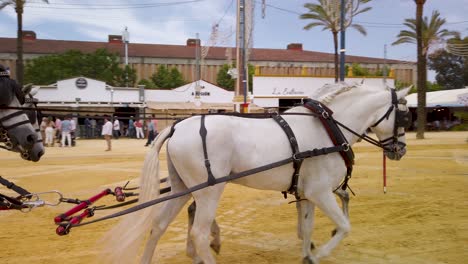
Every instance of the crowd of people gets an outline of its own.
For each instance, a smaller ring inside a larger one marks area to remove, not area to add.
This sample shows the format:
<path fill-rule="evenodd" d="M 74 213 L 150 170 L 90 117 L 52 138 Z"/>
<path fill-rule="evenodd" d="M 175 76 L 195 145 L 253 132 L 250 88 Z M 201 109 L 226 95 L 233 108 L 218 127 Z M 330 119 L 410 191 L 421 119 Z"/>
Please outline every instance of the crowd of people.
<path fill-rule="evenodd" d="M 91 117 L 86 117 L 80 127 L 77 119 L 70 116 L 66 116 L 62 118 L 49 116 L 42 118 L 40 125 L 40 131 L 46 147 L 52 147 L 56 146 L 63 147 L 71 147 L 76 145 L 75 141 L 78 133 L 81 138 L 88 139 L 98 138 L 102 136 L 106 141 L 107 147 L 106 151 L 112 151 L 111 140 L 123 137 L 141 139 L 146 139 L 144 146 L 149 146 L 157 135 L 157 120 L 153 114 L 151 119 L 141 120 L 142 119 L 134 120 L 132 115 L 126 124 L 116 116 L 112 117 L 108 116 L 96 119 Z"/>
<path fill-rule="evenodd" d="M 40 124 L 40 129 L 41 135 L 44 141 L 44 145 L 47 147 L 54 147 L 56 144 L 61 147 L 71 147 L 75 145 L 76 128 L 77 128 L 76 120 L 71 118 L 71 116 L 64 116 L 63 120 L 57 117 L 55 119 L 51 116 L 47 117 L 43 117 Z"/>

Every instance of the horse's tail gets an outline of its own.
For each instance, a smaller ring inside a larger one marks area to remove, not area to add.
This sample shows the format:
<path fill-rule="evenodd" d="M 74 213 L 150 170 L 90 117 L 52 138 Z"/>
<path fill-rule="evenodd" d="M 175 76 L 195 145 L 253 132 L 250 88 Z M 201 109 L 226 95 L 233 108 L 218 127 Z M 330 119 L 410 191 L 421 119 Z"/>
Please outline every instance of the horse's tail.
<path fill-rule="evenodd" d="M 151 226 L 152 220 L 156 206 L 135 212 L 126 216 L 104 236 L 105 249 L 103 257 L 110 263 L 134 263 L 136 259 L 141 245 Z M 157 198 L 159 195 L 160 178 L 159 173 L 159 153 L 166 139 L 170 137 L 171 133 L 171 127 L 164 130 L 157 136 L 145 158 L 139 187 L 139 204 Z"/>

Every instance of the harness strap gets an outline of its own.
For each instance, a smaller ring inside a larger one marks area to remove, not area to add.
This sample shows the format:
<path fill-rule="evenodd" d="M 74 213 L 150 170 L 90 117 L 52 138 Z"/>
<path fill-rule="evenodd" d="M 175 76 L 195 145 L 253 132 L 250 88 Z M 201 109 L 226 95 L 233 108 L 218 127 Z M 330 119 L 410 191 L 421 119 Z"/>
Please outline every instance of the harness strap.
<path fill-rule="evenodd" d="M 292 150 L 293 162 L 294 172 L 293 172 L 291 184 L 288 190 L 282 193 L 287 199 L 287 193 L 293 194 L 298 201 L 300 197 L 297 190 L 298 186 L 298 182 L 300 169 L 302 164 L 303 159 L 294 158 L 299 152 L 299 148 L 296 137 L 295 137 L 294 133 L 289 125 L 283 117 L 279 115 L 276 115 L 272 117 L 278 124 L 282 128 L 289 140 Z"/>
<path fill-rule="evenodd" d="M 31 195 L 31 193 L 24 189 L 19 186 L 18 186 L 11 182 L 0 176 L 0 184 L 1 184 L 14 191 L 20 195 L 24 197 L 30 195 Z"/>
<path fill-rule="evenodd" d="M 184 196 L 193 192 L 200 190 L 204 188 L 209 187 L 208 182 L 204 182 L 181 192 L 172 194 L 167 196 L 161 197 L 154 199 L 124 210 L 87 222 L 76 224 L 71 225 L 71 227 L 75 227 L 87 225 L 98 222 L 121 216 L 132 213 L 157 204 L 173 199 Z M 258 167 L 237 173 L 230 174 L 219 178 L 214 179 L 215 183 L 216 184 L 234 180 L 258 173 L 285 165 L 289 163 L 293 162 L 293 156 L 285 159 L 269 164 Z M 333 146 L 335 147 L 330 147 L 297 153 L 295 156 L 299 158 L 309 158 L 318 155 L 325 155 L 334 152 L 347 150 L 345 146 Z"/>
<path fill-rule="evenodd" d="M 20 210 L 24 208 L 23 203 L 19 200 L 15 198 L 10 197 L 2 194 L 0 194 L 0 210 L 9 210 L 11 209 Z"/>
<path fill-rule="evenodd" d="M 5 116 L 1 118 L 0 117 L 0 122 L 3 122 L 12 118 L 18 116 L 25 113 L 23 112 L 25 111 L 20 110 Z"/>
<path fill-rule="evenodd" d="M 199 132 L 202 139 L 203 151 L 205 163 L 205 167 L 207 168 L 208 177 L 207 181 L 209 187 L 216 184 L 216 179 L 213 174 L 211 170 L 211 165 L 209 160 L 208 157 L 206 142 L 207 131 L 205 125 L 205 115 L 201 115 L 201 125 L 200 130 Z"/>
<path fill-rule="evenodd" d="M 346 146 L 339 153 L 344 161 L 347 168 L 347 173 L 345 179 L 341 185 L 341 188 L 345 191 L 348 186 L 348 182 L 351 177 L 353 167 L 354 163 L 354 155 L 353 151 L 341 130 L 339 128 L 335 120 L 332 118 L 333 111 L 318 101 L 312 99 L 308 99 L 303 106 L 310 110 L 314 113 L 318 114 L 319 119 L 323 125 L 329 137 L 335 146 Z"/>

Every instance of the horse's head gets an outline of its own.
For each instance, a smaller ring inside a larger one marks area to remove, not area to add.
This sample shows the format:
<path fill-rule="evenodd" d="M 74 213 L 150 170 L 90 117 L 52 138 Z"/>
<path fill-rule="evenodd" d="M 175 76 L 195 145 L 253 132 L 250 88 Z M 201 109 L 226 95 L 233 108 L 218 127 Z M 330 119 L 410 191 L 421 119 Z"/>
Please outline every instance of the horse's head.
<path fill-rule="evenodd" d="M 37 121 L 37 112 L 33 110 L 24 111 L 17 109 L 4 109 L 0 111 L 0 142 L 3 142 L 5 148 L 12 151 L 20 152 L 22 157 L 27 160 L 35 161 L 39 161 L 44 152 L 44 148 L 42 142 Z M 0 88 L 1 96 L 0 105 L 10 107 L 36 107 L 32 100 L 26 100 L 27 97 L 32 98 L 30 94 L 30 87 L 20 88 L 16 82 L 8 78 L 2 77 L 0 80 Z"/>
<path fill-rule="evenodd" d="M 411 115 L 406 105 L 406 101 L 404 98 L 407 94 L 410 88 L 408 88 L 398 91 L 390 88 L 391 100 L 385 113 L 371 126 L 371 130 L 375 133 L 384 149 L 384 153 L 389 159 L 398 160 L 404 156 L 406 152 L 406 144 L 405 131 L 411 124 Z"/>

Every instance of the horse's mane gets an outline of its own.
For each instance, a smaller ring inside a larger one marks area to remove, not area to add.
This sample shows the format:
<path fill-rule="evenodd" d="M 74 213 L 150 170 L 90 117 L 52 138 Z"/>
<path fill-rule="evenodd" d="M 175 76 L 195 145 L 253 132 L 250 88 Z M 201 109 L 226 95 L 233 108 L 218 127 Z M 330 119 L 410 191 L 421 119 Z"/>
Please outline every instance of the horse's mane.
<path fill-rule="evenodd" d="M 310 97 L 315 99 L 325 104 L 328 104 L 333 101 L 334 98 L 338 95 L 346 92 L 358 86 L 357 84 L 350 84 L 343 82 L 340 83 L 328 84 L 327 84 L 316 90 Z"/>

